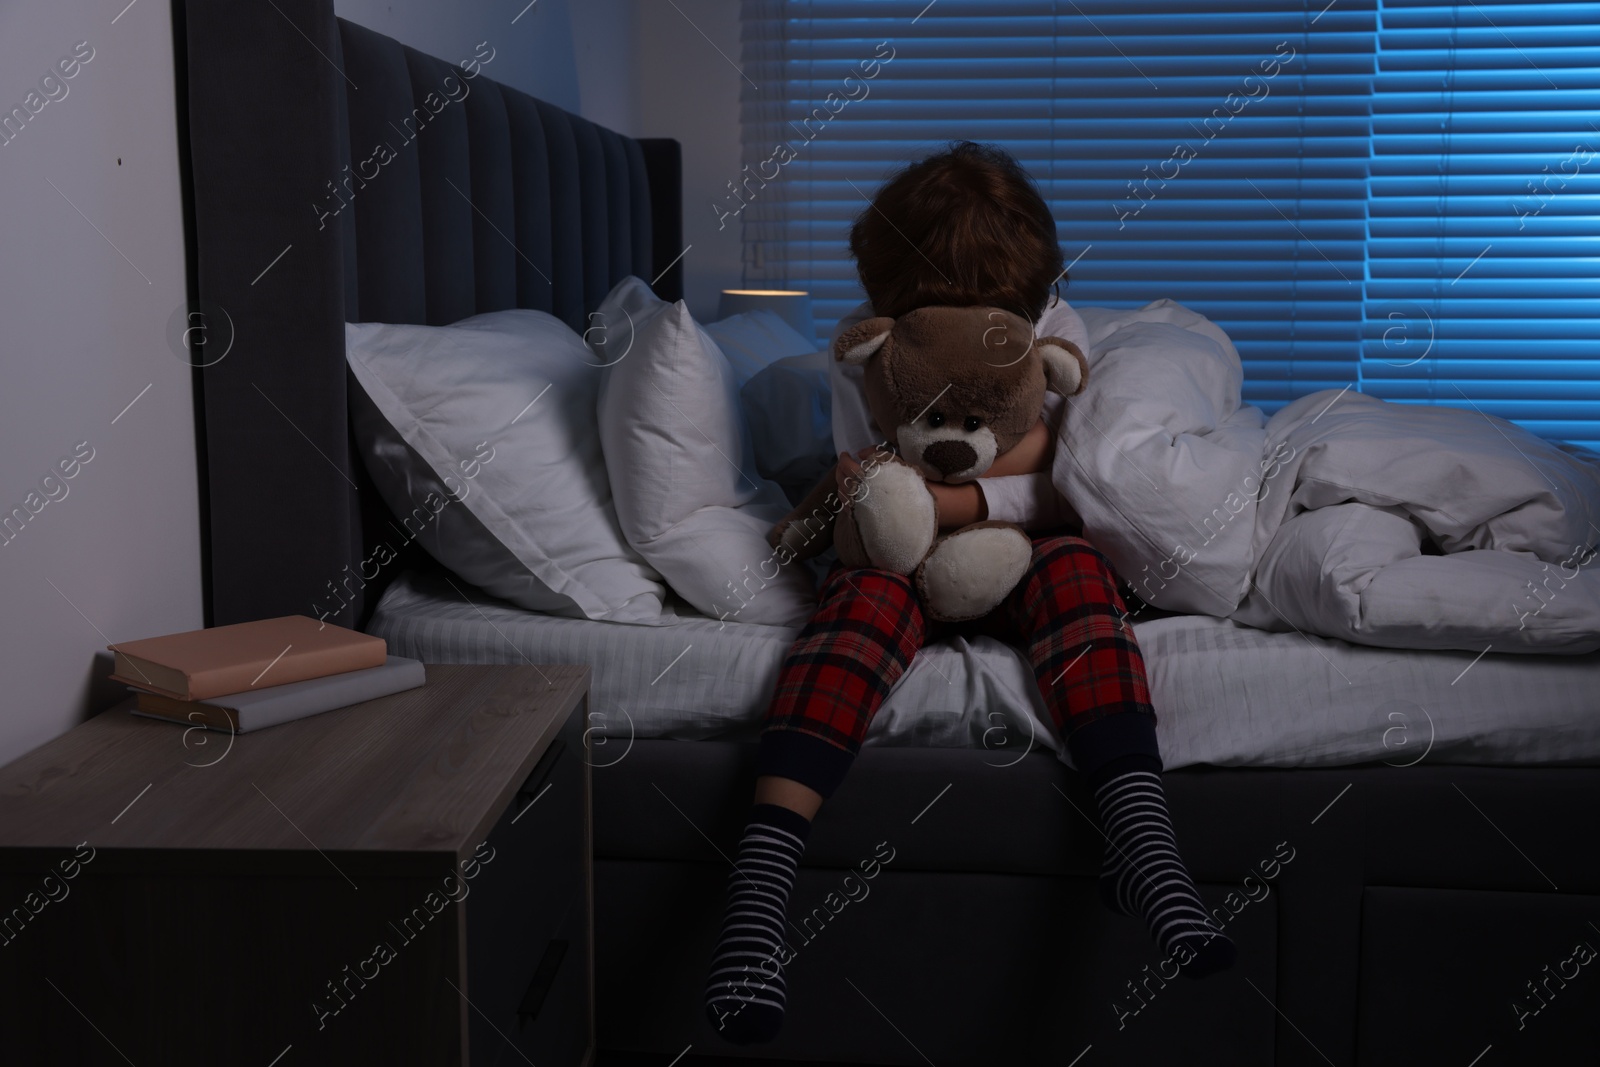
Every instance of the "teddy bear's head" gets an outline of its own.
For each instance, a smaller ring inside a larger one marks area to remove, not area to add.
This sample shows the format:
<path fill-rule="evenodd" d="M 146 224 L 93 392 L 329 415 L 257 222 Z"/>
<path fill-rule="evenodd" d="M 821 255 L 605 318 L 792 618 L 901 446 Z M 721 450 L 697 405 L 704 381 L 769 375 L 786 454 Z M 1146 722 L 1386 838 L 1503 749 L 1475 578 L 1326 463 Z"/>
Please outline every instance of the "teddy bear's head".
<path fill-rule="evenodd" d="M 1082 390 L 1088 363 L 1076 344 L 1057 337 L 1035 337 L 1030 322 L 1012 313 L 989 307 L 923 307 L 896 319 L 875 316 L 842 332 L 834 344 L 835 358 L 863 368 L 866 399 L 874 420 L 905 459 L 932 481 L 965 482 L 983 475 L 998 457 L 1018 443 L 1039 417 L 1046 388 L 1068 397 Z"/>

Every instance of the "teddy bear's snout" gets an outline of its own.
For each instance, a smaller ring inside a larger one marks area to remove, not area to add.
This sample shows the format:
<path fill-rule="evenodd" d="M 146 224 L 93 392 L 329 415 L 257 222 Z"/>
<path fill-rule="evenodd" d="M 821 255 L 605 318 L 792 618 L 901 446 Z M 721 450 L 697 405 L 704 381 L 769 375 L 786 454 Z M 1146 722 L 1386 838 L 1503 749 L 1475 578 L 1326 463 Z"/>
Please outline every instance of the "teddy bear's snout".
<path fill-rule="evenodd" d="M 942 475 L 947 476 L 967 470 L 975 465 L 978 459 L 977 452 L 970 444 L 962 440 L 947 439 L 936 441 L 930 444 L 923 450 L 922 457 L 925 462 L 938 470 Z"/>

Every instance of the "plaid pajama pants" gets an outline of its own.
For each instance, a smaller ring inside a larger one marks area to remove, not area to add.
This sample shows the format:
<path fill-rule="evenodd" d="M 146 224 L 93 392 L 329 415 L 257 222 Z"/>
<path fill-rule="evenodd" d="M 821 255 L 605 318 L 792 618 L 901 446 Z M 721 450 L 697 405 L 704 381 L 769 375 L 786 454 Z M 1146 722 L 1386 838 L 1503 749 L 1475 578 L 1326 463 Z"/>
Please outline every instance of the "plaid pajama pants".
<path fill-rule="evenodd" d="M 1046 707 L 1081 772 L 1125 754 L 1157 755 L 1151 706 L 1143 660 L 1118 592 L 1116 577 L 1105 557 L 1081 537 L 1047 534 L 1033 538 L 1033 558 L 1022 581 L 995 610 L 981 619 L 955 624 L 926 620 L 910 578 L 884 570 L 835 566 L 823 584 L 818 610 L 802 631 L 785 660 L 766 719 L 757 771 L 795 779 L 828 797 L 845 774 L 886 695 L 924 644 L 955 633 L 989 634 L 1025 649 Z"/>

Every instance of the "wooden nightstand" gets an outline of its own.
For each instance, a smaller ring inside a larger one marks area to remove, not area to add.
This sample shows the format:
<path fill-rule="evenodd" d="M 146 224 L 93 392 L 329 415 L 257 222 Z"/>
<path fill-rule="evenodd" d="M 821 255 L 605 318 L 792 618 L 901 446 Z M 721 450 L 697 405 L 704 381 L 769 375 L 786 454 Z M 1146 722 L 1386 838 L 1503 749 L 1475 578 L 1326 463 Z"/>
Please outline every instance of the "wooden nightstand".
<path fill-rule="evenodd" d="M 113 708 L 0 770 L 0 1030 L 9 1062 L 33 1064 L 218 1064 L 288 1067 L 310 1064 L 589 1064 L 594 1057 L 590 788 L 585 732 L 588 671 L 585 667 L 429 666 L 427 685 L 416 690 L 237 737 L 194 731 Z"/>

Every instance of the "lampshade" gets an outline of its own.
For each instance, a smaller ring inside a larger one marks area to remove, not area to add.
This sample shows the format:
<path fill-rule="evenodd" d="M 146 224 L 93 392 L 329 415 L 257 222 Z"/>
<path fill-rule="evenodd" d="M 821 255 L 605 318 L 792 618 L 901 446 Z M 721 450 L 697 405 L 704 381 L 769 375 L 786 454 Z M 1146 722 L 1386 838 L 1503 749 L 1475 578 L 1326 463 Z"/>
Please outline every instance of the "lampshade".
<path fill-rule="evenodd" d="M 721 294 L 718 318 L 724 318 L 739 313 L 760 310 L 772 311 L 782 318 L 803 336 L 810 339 L 816 336 L 812 312 L 811 296 L 808 291 L 764 289 L 724 289 Z"/>

